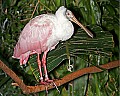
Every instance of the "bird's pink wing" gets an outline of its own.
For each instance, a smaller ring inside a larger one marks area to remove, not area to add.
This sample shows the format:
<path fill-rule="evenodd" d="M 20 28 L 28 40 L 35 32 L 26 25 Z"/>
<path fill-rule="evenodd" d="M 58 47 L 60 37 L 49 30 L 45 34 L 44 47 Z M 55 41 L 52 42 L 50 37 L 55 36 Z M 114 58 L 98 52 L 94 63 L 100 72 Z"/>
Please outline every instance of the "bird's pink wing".
<path fill-rule="evenodd" d="M 52 21 L 48 18 L 47 18 L 43 15 L 39 15 L 41 16 L 38 16 L 30 21 L 24 28 L 21 34 L 20 35 L 19 39 L 14 49 L 14 52 L 13 57 L 16 58 L 20 59 L 20 64 L 24 64 L 26 63 L 28 59 L 30 54 L 33 52 L 35 52 L 41 54 L 41 52 L 46 51 L 47 49 L 47 48 L 46 44 L 48 39 L 51 35 L 52 34 L 53 26 L 54 26 Z"/>

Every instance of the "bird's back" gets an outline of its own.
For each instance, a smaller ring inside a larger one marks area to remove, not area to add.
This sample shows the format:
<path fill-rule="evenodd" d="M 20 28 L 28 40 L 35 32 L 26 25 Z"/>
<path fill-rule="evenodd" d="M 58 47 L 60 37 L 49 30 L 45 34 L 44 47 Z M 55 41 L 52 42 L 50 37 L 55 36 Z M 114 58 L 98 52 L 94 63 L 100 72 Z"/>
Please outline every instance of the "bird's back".
<path fill-rule="evenodd" d="M 46 50 L 47 50 L 48 46 L 46 46 L 46 44 L 49 38 L 52 34 L 52 33 L 54 26 L 54 20 L 56 19 L 54 15 L 50 15 L 45 14 L 37 16 L 36 17 L 29 21 L 29 23 L 27 23 L 20 35 L 19 39 L 14 49 L 14 52 L 13 57 L 16 58 L 20 59 L 21 60 L 20 63 L 26 63 L 29 57 L 29 56 L 32 52 L 36 52 L 40 54 Z"/>

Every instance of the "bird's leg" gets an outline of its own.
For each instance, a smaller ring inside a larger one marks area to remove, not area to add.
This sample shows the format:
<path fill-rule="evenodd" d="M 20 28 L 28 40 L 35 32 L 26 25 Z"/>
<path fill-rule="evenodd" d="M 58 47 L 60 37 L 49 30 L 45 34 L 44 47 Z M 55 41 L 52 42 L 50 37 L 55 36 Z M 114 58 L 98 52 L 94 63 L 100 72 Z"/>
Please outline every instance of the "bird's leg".
<path fill-rule="evenodd" d="M 54 83 L 52 79 L 51 81 L 48 77 L 48 75 L 46 65 L 46 56 L 48 51 L 45 51 L 42 58 L 42 62 L 44 70 L 45 78 L 45 82 L 49 83 L 53 83 L 54 87 L 55 86 L 59 93 L 60 93 L 60 92 L 57 87 L 55 83 Z"/>
<path fill-rule="evenodd" d="M 54 82 L 52 81 L 54 80 L 49 80 L 47 71 L 46 64 L 46 56 L 48 51 L 45 51 L 42 58 L 42 62 L 44 70 L 45 77 L 45 81 L 48 83 Z"/>
<path fill-rule="evenodd" d="M 37 58 L 38 65 L 40 76 L 40 80 L 41 82 L 39 83 L 44 84 L 42 73 L 42 69 L 41 71 L 42 67 L 41 69 L 41 63 L 39 54 L 36 55 L 38 55 Z"/>

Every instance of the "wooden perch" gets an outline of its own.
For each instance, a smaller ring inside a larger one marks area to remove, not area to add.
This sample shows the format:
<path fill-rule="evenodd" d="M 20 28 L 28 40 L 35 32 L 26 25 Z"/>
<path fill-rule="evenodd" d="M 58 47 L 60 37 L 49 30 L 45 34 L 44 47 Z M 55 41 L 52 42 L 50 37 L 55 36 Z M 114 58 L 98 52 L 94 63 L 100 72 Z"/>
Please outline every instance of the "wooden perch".
<path fill-rule="evenodd" d="M 39 92 L 45 90 L 46 86 L 44 85 L 29 86 L 25 85 L 21 79 L 9 68 L 0 60 L 0 68 L 12 78 L 17 84 L 17 86 L 19 86 L 22 90 L 23 92 L 27 94 L 32 93 Z M 90 67 L 84 68 L 72 73 L 65 76 L 59 80 L 55 80 L 54 83 L 58 86 L 60 86 L 71 81 L 72 80 L 73 80 L 83 75 L 90 73 L 102 72 L 103 70 L 97 67 L 93 66 L 94 67 Z M 102 65 L 98 66 L 100 67 L 107 70 L 113 68 L 120 66 L 120 60 L 116 61 L 115 61 Z M 48 90 L 56 87 L 49 85 L 47 85 L 48 89 Z"/>

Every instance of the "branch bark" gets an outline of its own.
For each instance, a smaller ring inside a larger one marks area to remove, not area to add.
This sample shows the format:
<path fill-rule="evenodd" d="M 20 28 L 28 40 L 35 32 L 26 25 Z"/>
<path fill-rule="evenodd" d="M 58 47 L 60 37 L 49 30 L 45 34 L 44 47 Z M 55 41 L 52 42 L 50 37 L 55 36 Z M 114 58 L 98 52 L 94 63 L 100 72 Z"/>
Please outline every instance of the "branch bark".
<path fill-rule="evenodd" d="M 27 94 L 32 93 L 34 93 L 42 91 L 46 89 L 46 87 L 47 86 L 43 85 L 29 86 L 25 85 L 21 79 L 9 68 L 0 60 L 0 68 L 12 78 L 22 90 L 23 92 Z M 60 86 L 77 78 L 83 75 L 90 73 L 95 73 L 105 71 L 97 67 L 93 66 L 91 67 L 84 68 L 72 73 L 65 76 L 59 80 L 55 80 L 54 83 L 58 86 Z M 119 67 L 120 65 L 120 60 L 116 60 L 118 61 L 113 61 L 103 65 L 98 66 L 100 67 L 107 70 L 110 69 L 117 67 Z M 47 85 L 48 89 L 48 90 L 56 87 L 49 85 Z"/>

